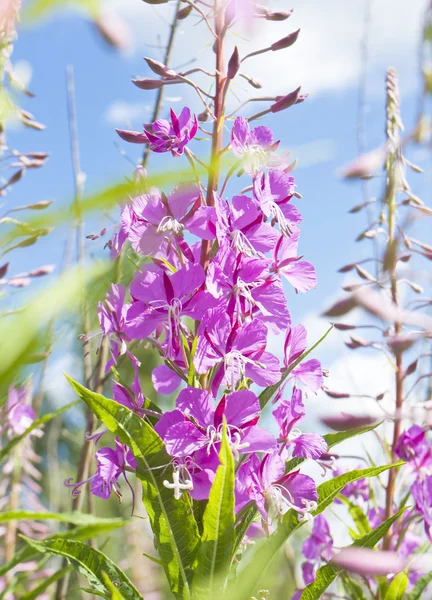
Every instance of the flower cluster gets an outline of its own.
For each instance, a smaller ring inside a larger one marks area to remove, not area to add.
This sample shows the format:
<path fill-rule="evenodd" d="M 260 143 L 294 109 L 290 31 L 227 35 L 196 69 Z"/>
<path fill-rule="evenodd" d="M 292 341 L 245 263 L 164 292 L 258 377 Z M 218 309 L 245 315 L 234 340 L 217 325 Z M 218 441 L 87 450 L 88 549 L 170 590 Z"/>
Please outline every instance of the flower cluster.
<path fill-rule="evenodd" d="M 236 511 L 253 502 L 267 525 L 293 507 L 301 520 L 308 520 L 316 506 L 317 492 L 313 478 L 285 466 L 291 457 L 318 460 L 327 449 L 326 441 L 316 433 L 302 433 L 298 426 L 305 414 L 304 397 L 321 389 L 324 377 L 318 360 L 298 361 L 307 348 L 306 331 L 302 325 L 292 326 L 283 280 L 302 293 L 316 286 L 315 267 L 298 256 L 299 228 L 302 218 L 292 199 L 299 195 L 286 156 L 278 156 L 272 132 L 263 125 L 250 130 L 248 121 L 238 116 L 231 130 L 231 149 L 242 171 L 251 177 L 249 188 L 229 197 L 215 192 L 206 198 L 200 186 L 184 183 L 169 191 L 146 189 L 122 207 L 120 229 L 113 244 L 119 253 L 128 240 L 140 264 L 128 288 L 113 284 L 98 311 L 102 334 L 109 337 L 113 366 L 123 355 L 131 361 L 136 375 L 130 387 L 116 381 L 113 385 L 113 398 L 143 417 L 144 395 L 139 382 L 139 363 L 130 348 L 149 343 L 160 355 L 164 362 L 153 370 L 152 380 L 155 390 L 162 395 L 178 391 L 174 409 L 159 416 L 154 428 L 163 441 L 171 459 L 171 475 L 163 484 L 178 498 L 186 492 L 195 500 L 207 499 L 219 462 L 218 456 L 224 422 L 231 450 L 238 465 L 236 477 Z M 171 111 L 171 125 L 164 121 L 145 126 L 145 133 L 119 132 L 125 140 L 150 143 L 151 150 L 179 155 L 196 132 L 196 121 L 185 108 L 178 119 Z M 134 468 L 134 459 L 126 447 L 116 441 L 116 449 L 102 448 L 96 453 L 97 471 L 91 478 L 91 492 L 106 499 L 112 490 L 119 496 L 118 478 Z M 285 372 L 285 380 L 275 399 L 273 429 L 276 435 L 260 426 L 262 408 L 255 389 L 279 383 Z M 277 345 L 284 351 L 283 365 L 271 350 L 269 335 L 277 336 Z M 68 483 L 76 494 L 82 483 Z M 211 248 L 208 254 L 203 253 L 203 247 Z"/>

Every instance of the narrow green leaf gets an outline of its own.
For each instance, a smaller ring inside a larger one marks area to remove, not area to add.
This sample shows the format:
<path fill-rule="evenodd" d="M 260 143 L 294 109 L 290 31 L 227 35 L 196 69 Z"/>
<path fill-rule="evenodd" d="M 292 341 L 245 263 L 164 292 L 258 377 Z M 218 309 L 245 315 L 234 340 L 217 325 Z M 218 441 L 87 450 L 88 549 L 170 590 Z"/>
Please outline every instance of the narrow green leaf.
<path fill-rule="evenodd" d="M 42 583 L 35 588 L 31 591 L 23 594 L 20 596 L 20 600 L 35 600 L 40 597 L 45 590 L 51 585 L 55 582 L 63 578 L 71 569 L 71 567 L 66 567 L 56 572 L 48 578 L 43 580 Z"/>
<path fill-rule="evenodd" d="M 406 595 L 405 600 L 420 600 L 424 597 L 423 593 L 432 581 L 432 571 L 431 571 L 420 578 L 410 592 Z"/>
<path fill-rule="evenodd" d="M 343 432 L 331 433 L 326 434 L 323 436 L 327 444 L 329 450 L 338 444 L 357 436 L 371 431 L 383 423 L 383 420 L 382 422 L 351 429 Z M 286 464 L 285 472 L 288 473 L 293 470 L 308 459 L 302 458 L 291 458 Z"/>
<path fill-rule="evenodd" d="M 273 396 L 278 390 L 291 372 L 311 353 L 322 343 L 333 328 L 333 324 L 327 331 L 313 346 L 308 349 L 284 371 L 281 378 L 279 382 L 275 384 L 264 389 L 259 398 L 261 409 L 264 408 Z"/>
<path fill-rule="evenodd" d="M 128 521 L 117 519 L 111 519 L 104 523 L 85 525 L 63 533 L 55 534 L 44 539 L 43 541 L 58 539 L 64 539 L 82 541 L 86 541 L 99 535 L 104 534 L 124 526 Z M 22 549 L 17 550 L 13 558 L 8 562 L 0 566 L 0 577 L 4 575 L 16 565 L 33 560 L 37 554 L 33 549 L 25 545 Z"/>
<path fill-rule="evenodd" d="M 361 586 L 357 581 L 350 577 L 346 574 L 342 573 L 341 576 L 342 582 L 348 598 L 351 600 L 366 600 L 363 590 Z"/>
<path fill-rule="evenodd" d="M 68 378 L 74 390 L 109 430 L 130 447 L 137 461 L 137 476 L 143 485 L 143 500 L 155 538 L 157 548 L 173 593 L 179 598 L 189 598 L 192 569 L 199 545 L 199 532 L 188 498 L 183 495 L 179 500 L 175 499 L 172 490 L 167 489 L 163 483 L 167 478 L 168 472 L 165 468 L 170 464 L 171 458 L 166 452 L 162 441 L 152 427 L 127 408 L 88 390 L 78 383 Z"/>
<path fill-rule="evenodd" d="M 371 529 L 367 516 L 360 508 L 343 495 L 338 496 L 339 501 L 346 505 L 353 520 L 357 528 L 359 535 L 365 535 L 372 530 Z"/>
<path fill-rule="evenodd" d="M 68 404 L 62 407 L 51 413 L 47 414 L 40 418 L 36 420 L 21 434 L 11 439 L 8 444 L 0 450 L 0 462 L 4 460 L 5 458 L 17 444 L 27 437 L 31 432 L 40 427 L 54 418 L 62 414 L 68 410 L 79 404 L 79 400 Z M 0 515 L 0 521 L 1 519 L 3 515 Z"/>
<path fill-rule="evenodd" d="M 16 520 L 54 520 L 62 522 L 69 523 L 76 525 L 114 525 L 120 527 L 131 522 L 130 520 L 106 518 L 102 518 L 96 517 L 90 514 L 77 512 L 54 513 L 46 512 L 34 512 L 21 510 L 19 511 L 11 511 L 0 514 L 0 523 Z"/>
<path fill-rule="evenodd" d="M 64 539 L 57 539 L 40 542 L 21 536 L 32 548 L 43 554 L 48 553 L 66 558 L 80 573 L 86 577 L 90 584 L 98 591 L 103 593 L 108 591 L 102 573 L 106 573 L 110 579 L 115 581 L 119 590 L 126 600 L 142 600 L 142 597 L 122 570 L 103 553 L 81 542 Z"/>
<path fill-rule="evenodd" d="M 315 580 L 303 590 L 300 600 L 318 600 L 336 578 L 338 574 L 344 570 L 333 563 L 329 563 L 318 569 Z M 355 541 L 350 547 L 354 547 L 373 548 L 386 534 L 394 523 L 404 513 L 404 508 L 376 528 L 361 538 Z"/>
<path fill-rule="evenodd" d="M 107 574 L 103 571 L 102 575 L 106 586 L 110 595 L 111 600 L 126 600 L 119 590 L 109 578 Z"/>
<path fill-rule="evenodd" d="M 249 527 L 254 521 L 257 514 L 257 511 L 254 503 L 247 506 L 237 515 L 237 519 L 238 523 L 235 529 L 235 534 L 232 557 L 233 559 L 237 552 Z"/>
<path fill-rule="evenodd" d="M 221 448 L 219 456 L 220 462 L 210 493 L 209 498 L 203 517 L 203 531 L 200 548 L 198 554 L 193 583 L 194 598 L 204 598 L 208 600 L 219 598 L 227 576 L 231 560 L 234 538 L 234 500 L 235 496 L 234 489 L 235 470 L 233 457 L 226 433 L 226 424 L 224 422 Z"/>
<path fill-rule="evenodd" d="M 241 572 L 233 598 L 237 600 L 248 600 L 257 588 L 262 574 L 267 568 L 275 555 L 285 542 L 302 524 L 298 519 L 298 514 L 293 510 L 289 510 L 284 516 L 274 533 L 260 543 L 256 543 L 256 549 L 248 566 Z M 348 483 L 364 478 L 374 477 L 392 468 L 396 468 L 404 464 L 402 461 L 398 463 L 348 472 L 333 478 L 317 487 L 318 497 L 317 508 L 313 515 L 320 514 L 329 505 Z"/>
<path fill-rule="evenodd" d="M 408 584 L 408 577 L 405 571 L 397 574 L 391 583 L 386 593 L 384 600 L 402 600 L 403 597 Z"/>

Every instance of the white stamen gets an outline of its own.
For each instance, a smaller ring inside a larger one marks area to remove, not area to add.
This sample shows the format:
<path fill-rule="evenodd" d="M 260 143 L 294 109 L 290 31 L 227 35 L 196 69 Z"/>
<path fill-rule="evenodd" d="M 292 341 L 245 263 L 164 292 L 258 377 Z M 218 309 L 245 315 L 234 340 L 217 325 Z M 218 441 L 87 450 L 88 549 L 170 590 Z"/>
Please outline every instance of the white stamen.
<path fill-rule="evenodd" d="M 164 216 L 157 228 L 157 233 L 173 233 L 177 235 L 182 235 L 184 228 L 182 224 L 170 216 Z"/>
<path fill-rule="evenodd" d="M 183 490 L 188 490 L 188 491 L 193 489 L 193 482 L 189 479 L 185 479 L 182 483 L 180 480 L 180 470 L 173 470 L 173 481 L 172 483 L 167 480 L 163 480 L 163 486 L 169 489 L 173 489 L 174 493 L 174 497 L 176 500 L 180 499 Z"/>

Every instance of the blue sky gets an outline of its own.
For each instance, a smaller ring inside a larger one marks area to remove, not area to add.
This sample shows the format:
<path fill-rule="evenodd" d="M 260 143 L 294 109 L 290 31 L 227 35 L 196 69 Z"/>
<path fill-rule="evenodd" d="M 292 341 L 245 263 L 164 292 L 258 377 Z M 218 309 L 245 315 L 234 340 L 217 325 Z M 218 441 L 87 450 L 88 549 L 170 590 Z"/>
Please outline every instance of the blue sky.
<path fill-rule="evenodd" d="M 300 27 L 302 31 L 297 44 L 288 50 L 249 61 L 247 72 L 261 79 L 274 94 L 288 92 L 301 84 L 310 95 L 306 102 L 268 119 L 266 123 L 299 162 L 296 174 L 298 189 L 304 197 L 296 203 L 304 217 L 300 246 L 301 253 L 317 267 L 319 287 L 305 295 L 290 294 L 290 306 L 295 322 L 306 319 L 311 325 L 311 340 L 326 328 L 315 319 L 327 302 L 338 294 L 342 279 L 336 268 L 361 256 L 367 250 L 355 244 L 354 239 L 365 224 L 365 215 L 348 215 L 347 210 L 362 200 L 360 184 L 346 184 L 338 176 L 338 169 L 357 154 L 356 132 L 359 76 L 361 68 L 360 54 L 365 6 L 365 0 L 331 0 L 294 0 L 283 8 L 295 7 L 295 12 L 289 21 L 245 33 L 264 45 Z M 86 192 L 131 175 L 131 167 L 116 147 L 115 127 L 138 128 L 148 117 L 152 94 L 139 90 L 129 82 L 134 75 L 149 75 L 142 56 L 160 57 L 159 51 L 151 46 L 157 44 L 156 31 L 164 38 L 172 4 L 152 8 L 139 0 L 109 0 L 105 5 L 130 29 L 131 49 L 124 55 L 107 47 L 91 24 L 79 13 L 62 13 L 32 28 L 20 30 L 13 56 L 14 63 L 30 62 L 33 74 L 29 88 L 36 93 L 36 99 L 24 99 L 23 103 L 46 127 L 46 131 L 14 130 L 8 135 L 11 143 L 22 150 L 45 150 L 51 157 L 43 169 L 29 172 L 5 200 L 15 206 L 46 199 L 61 203 L 71 201 L 73 188 L 66 106 L 65 66 L 74 66 L 82 169 L 86 174 Z M 418 39 L 424 0 L 412 0 L 408 13 L 404 0 L 371 0 L 368 43 L 369 55 L 366 94 L 366 125 L 368 150 L 382 143 L 384 126 L 384 78 L 387 65 L 391 64 L 399 70 L 403 94 L 403 115 L 408 131 L 414 122 L 419 85 L 417 57 Z M 57 230 L 30 251 L 24 249 L 14 253 L 11 273 L 62 260 L 65 231 Z M 211 57 L 206 38 L 190 23 L 185 22 L 176 44 L 174 66 L 196 56 L 207 64 Z M 178 109 L 192 101 L 184 89 L 171 86 L 166 104 Z M 342 339 L 327 345 L 324 358 L 330 363 L 342 355 Z M 132 159 L 137 161 L 139 149 L 119 142 Z M 92 233 L 107 222 L 102 218 L 87 227 L 86 233 Z M 415 190 L 430 195 L 427 177 Z M 99 251 L 100 247 L 88 242 L 89 252 Z M 234 37 L 229 43 L 248 44 Z"/>

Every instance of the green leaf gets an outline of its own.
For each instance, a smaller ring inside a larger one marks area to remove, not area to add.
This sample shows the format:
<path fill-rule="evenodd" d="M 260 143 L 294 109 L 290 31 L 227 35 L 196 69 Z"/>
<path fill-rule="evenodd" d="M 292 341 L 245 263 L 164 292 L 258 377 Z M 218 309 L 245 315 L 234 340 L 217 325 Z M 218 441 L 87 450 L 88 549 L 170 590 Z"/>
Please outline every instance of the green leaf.
<path fill-rule="evenodd" d="M 266 569 L 278 551 L 286 541 L 302 524 L 298 520 L 298 514 L 292 509 L 285 514 L 275 531 L 266 540 L 256 544 L 256 548 L 249 566 L 242 571 L 236 586 L 235 595 L 231 596 L 237 600 L 248 599 L 252 596 L 257 587 L 262 574 Z M 317 488 L 318 494 L 317 508 L 313 515 L 320 514 L 329 505 L 348 483 L 364 478 L 374 477 L 392 468 L 396 468 L 404 464 L 403 462 L 393 464 L 353 471 L 345 473 L 323 483 Z"/>
<path fill-rule="evenodd" d="M 402 600 L 408 583 L 408 575 L 404 572 L 400 572 L 402 573 L 397 574 L 391 583 L 386 593 L 384 600 Z"/>
<path fill-rule="evenodd" d="M 172 491 L 166 488 L 163 483 L 168 473 L 165 468 L 170 464 L 171 458 L 166 452 L 162 441 L 150 425 L 124 406 L 88 390 L 78 383 L 68 378 L 74 390 L 109 430 L 130 447 L 137 461 L 137 476 L 143 485 L 143 500 L 155 538 L 157 548 L 173 593 L 179 598 L 190 598 L 190 582 L 192 575 L 192 566 L 195 560 L 199 544 L 199 533 L 188 496 L 182 496 L 178 501 L 174 497 Z"/>
<path fill-rule="evenodd" d="M 71 569 L 71 567 L 66 567 L 56 572 L 48 578 L 43 580 L 41 584 L 39 585 L 31 591 L 23 594 L 20 596 L 20 600 L 35 600 L 40 597 L 45 590 L 51 585 L 55 582 L 63 578 Z"/>
<path fill-rule="evenodd" d="M 15 446 L 29 435 L 31 432 L 40 427 L 54 418 L 62 414 L 68 410 L 79 404 L 79 400 L 68 404 L 51 413 L 47 414 L 40 418 L 36 420 L 21 434 L 11 439 L 8 444 L 0 450 L 0 462 L 3 461 Z M 1 521 L 5 514 L 0 515 L 0 521 Z"/>
<path fill-rule="evenodd" d="M 347 440 L 357 436 L 371 431 L 383 423 L 383 420 L 382 422 L 351 429 L 343 432 L 329 433 L 323 436 L 328 446 L 328 450 L 341 443 Z M 302 458 L 291 458 L 286 464 L 285 472 L 288 473 L 293 470 L 308 459 Z"/>
<path fill-rule="evenodd" d="M 335 579 L 342 571 L 344 570 L 331 562 L 318 569 L 315 580 L 303 590 L 300 600 L 318 600 Z M 355 541 L 349 548 L 355 547 L 372 548 L 384 537 L 394 523 L 404 513 L 404 508 L 376 528 L 361 538 Z"/>
<path fill-rule="evenodd" d="M 83 526 L 63 533 L 55 534 L 44 539 L 43 541 L 58 539 L 65 539 L 82 541 L 86 541 L 92 538 L 119 528 L 124 526 L 128 521 L 117 519 L 107 519 L 105 523 L 99 523 Z M 33 549 L 25 545 L 22 549 L 17 550 L 13 558 L 8 562 L 0 566 L 0 577 L 4 575 L 16 565 L 33 560 L 37 554 Z"/>
<path fill-rule="evenodd" d="M 355 580 L 351 578 L 346 574 L 341 573 L 341 577 L 343 585 L 348 597 L 351 600 L 367 600 L 363 592 L 361 585 Z"/>
<path fill-rule="evenodd" d="M 234 488 L 235 470 L 233 457 L 226 433 L 226 423 L 224 421 L 221 448 L 219 456 L 220 462 L 210 493 L 209 498 L 203 517 L 203 531 L 200 548 L 198 554 L 193 583 L 193 592 L 195 598 L 215 599 L 220 597 L 230 565 L 234 539 L 234 501 L 235 497 Z"/>
<path fill-rule="evenodd" d="M 261 409 L 263 409 L 278 390 L 291 372 L 311 353 L 322 343 L 333 328 L 333 324 L 327 331 L 312 347 L 307 350 L 285 370 L 279 382 L 275 384 L 264 389 L 259 398 Z"/>
<path fill-rule="evenodd" d="M 107 574 L 103 571 L 102 575 L 106 586 L 111 597 L 111 600 L 126 600 L 119 590 L 109 578 Z"/>
<path fill-rule="evenodd" d="M 420 578 L 410 592 L 405 596 L 405 600 L 420 600 L 424 598 L 423 593 L 432 581 L 432 571 L 431 571 Z"/>
<path fill-rule="evenodd" d="M 91 17 L 96 18 L 100 11 L 100 0 L 35 0 L 25 9 L 23 17 L 26 24 L 31 24 L 40 19 L 50 15 L 53 11 L 68 8 L 77 8 L 83 11 Z"/>
<path fill-rule="evenodd" d="M 91 585 L 98 591 L 103 592 L 107 591 L 103 575 L 105 573 L 112 580 L 116 581 L 118 588 L 126 600 L 142 600 L 142 597 L 122 570 L 104 554 L 82 542 L 67 540 L 69 539 L 57 539 L 39 542 L 23 536 L 20 536 L 33 548 L 43 554 L 48 553 L 66 558 L 81 574 L 85 576 Z"/>
<path fill-rule="evenodd" d="M 360 507 L 356 505 L 343 495 L 338 496 L 339 501 L 346 505 L 353 520 L 357 528 L 359 535 L 364 535 L 371 531 L 370 525 L 367 516 L 364 511 L 360 509 Z"/>
<path fill-rule="evenodd" d="M 249 527 L 254 521 L 257 514 L 256 505 L 253 503 L 246 506 L 237 516 L 237 523 L 235 530 L 235 536 L 232 557 L 233 559 L 238 550 Z"/>
<path fill-rule="evenodd" d="M 75 525 L 114 525 L 120 527 L 132 522 L 130 520 L 94 517 L 93 515 L 85 513 L 77 512 L 54 513 L 46 512 L 34 512 L 21 510 L 19 511 L 11 511 L 0 514 L 0 523 L 16 520 L 54 520 Z"/>

